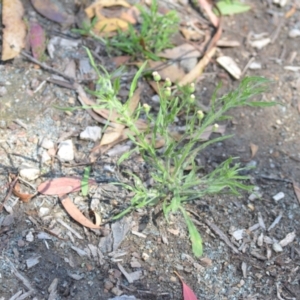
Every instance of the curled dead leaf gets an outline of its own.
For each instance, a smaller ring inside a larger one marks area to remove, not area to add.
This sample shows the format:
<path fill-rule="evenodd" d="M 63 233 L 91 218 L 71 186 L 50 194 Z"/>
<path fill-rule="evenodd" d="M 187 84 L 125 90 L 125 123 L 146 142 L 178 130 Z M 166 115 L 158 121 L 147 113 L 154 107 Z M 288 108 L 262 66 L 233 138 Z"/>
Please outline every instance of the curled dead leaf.
<path fill-rule="evenodd" d="M 92 210 L 90 212 L 90 216 L 93 217 L 94 217 L 95 221 L 95 225 L 97 226 L 101 226 L 100 225 L 102 221 L 101 216 L 96 212 Z"/>
<path fill-rule="evenodd" d="M 92 221 L 91 221 L 84 216 L 67 195 L 60 195 L 59 198 L 61 201 L 61 202 L 65 209 L 72 218 L 79 223 L 84 226 L 89 228 L 96 229 L 100 229 L 100 226 L 92 223 Z"/>
<path fill-rule="evenodd" d="M 31 194 L 23 193 L 19 190 L 21 190 L 19 182 L 17 181 L 12 191 L 14 195 L 20 199 L 22 201 L 26 203 L 27 203 L 37 194 Z"/>

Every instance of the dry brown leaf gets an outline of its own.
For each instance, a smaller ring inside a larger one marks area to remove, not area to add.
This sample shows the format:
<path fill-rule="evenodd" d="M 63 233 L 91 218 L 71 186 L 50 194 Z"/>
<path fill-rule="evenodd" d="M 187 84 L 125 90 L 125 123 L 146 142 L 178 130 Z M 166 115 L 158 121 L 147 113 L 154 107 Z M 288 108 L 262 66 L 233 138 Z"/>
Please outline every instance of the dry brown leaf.
<path fill-rule="evenodd" d="M 122 134 L 123 131 L 125 127 L 119 130 L 114 129 L 110 129 L 104 133 L 102 138 L 100 142 L 100 146 L 102 146 L 110 144 L 119 139 Z"/>
<path fill-rule="evenodd" d="M 214 55 L 216 51 L 216 49 L 214 46 L 209 52 L 204 55 L 204 56 L 198 63 L 192 71 L 187 74 L 179 81 L 179 85 L 185 85 L 191 83 L 197 79 L 203 72 L 204 68 L 207 66 L 211 59 Z"/>
<path fill-rule="evenodd" d="M 181 26 L 180 31 L 185 38 L 186 40 L 193 41 L 197 41 L 203 38 L 203 34 L 200 32 L 195 30 L 195 29 L 188 27 L 182 27 Z"/>
<path fill-rule="evenodd" d="M 219 19 L 213 12 L 213 6 L 212 1 L 208 0 L 198 0 L 199 5 L 201 6 L 208 16 L 211 22 L 214 26 L 214 27 L 218 27 L 219 23 Z"/>
<path fill-rule="evenodd" d="M 143 89 L 143 85 L 140 85 L 135 91 L 131 98 L 129 99 L 128 104 L 128 108 L 130 115 L 132 115 L 138 106 L 138 105 L 140 101 L 140 96 Z"/>
<path fill-rule="evenodd" d="M 256 145 L 252 143 L 250 143 L 251 154 L 251 158 L 253 158 L 256 154 L 258 150 L 259 147 Z"/>
<path fill-rule="evenodd" d="M 293 181 L 293 185 L 294 191 L 298 200 L 298 201 L 300 205 L 300 188 L 295 181 Z"/>
<path fill-rule="evenodd" d="M 200 51 L 197 50 L 193 45 L 186 43 L 184 44 L 183 44 L 174 48 L 165 50 L 157 54 L 160 58 L 161 57 L 169 59 L 184 59 L 198 57 L 201 55 Z"/>
<path fill-rule="evenodd" d="M 124 65 L 130 60 L 131 56 L 119 56 L 117 57 L 113 57 L 112 60 L 117 68 L 122 65 Z"/>
<path fill-rule="evenodd" d="M 140 15 L 140 11 L 136 6 L 132 6 L 132 7 L 128 9 L 125 11 L 121 12 L 119 18 L 129 23 L 133 24 L 133 25 L 137 23 L 139 15 Z"/>
<path fill-rule="evenodd" d="M 14 195 L 24 202 L 27 203 L 35 196 L 35 194 L 31 194 L 23 193 L 20 191 L 20 185 L 18 181 L 17 181 L 12 191 Z"/>
<path fill-rule="evenodd" d="M 118 123 L 114 123 L 120 116 L 117 114 L 113 112 L 106 109 L 104 109 L 92 108 L 93 111 L 98 114 L 110 121 L 110 122 L 108 125 L 115 128 L 122 128 L 123 125 Z M 88 98 L 84 90 L 80 84 L 76 85 L 76 90 L 82 102 L 87 106 L 94 106 L 97 104 L 96 103 Z"/>
<path fill-rule="evenodd" d="M 95 219 L 95 224 L 96 226 L 100 226 L 101 222 L 102 222 L 101 217 L 98 213 L 92 210 L 90 212 L 90 216 L 94 217 Z"/>
<path fill-rule="evenodd" d="M 179 67 L 177 63 L 176 64 L 168 65 L 167 65 L 162 69 L 157 70 L 162 79 L 164 79 L 168 78 L 173 82 L 177 82 L 179 81 L 186 76 L 186 75 L 183 69 Z M 158 61 L 148 61 L 150 68 L 154 70 L 159 67 L 161 67 L 162 63 Z"/>
<path fill-rule="evenodd" d="M 25 46 L 26 28 L 25 22 L 23 20 L 24 9 L 21 0 L 2 0 L 2 20 L 3 26 L 2 33 L 3 31 L 2 44 L 2 55 L 1 59 L 4 61 L 11 59 L 17 56 L 24 47 Z"/>
<path fill-rule="evenodd" d="M 98 0 L 85 9 L 85 11 L 87 15 L 90 19 L 94 17 L 95 15 L 96 10 L 101 10 L 102 7 L 121 6 L 129 8 L 132 6 L 129 4 L 124 0 Z"/>
<path fill-rule="evenodd" d="M 75 19 L 73 15 L 66 13 L 62 4 L 60 1 L 46 0 L 31 0 L 31 2 L 34 8 L 42 15 L 48 19 L 55 22 L 62 24 L 66 26 L 73 24 Z"/>
<path fill-rule="evenodd" d="M 159 87 L 161 88 L 163 87 L 164 83 L 162 81 L 158 82 L 151 80 L 153 81 L 148 81 L 149 84 L 158 95 L 159 95 L 160 90 L 159 89 Z M 157 86 L 160 85 L 158 86 L 160 87 Z"/>
<path fill-rule="evenodd" d="M 105 145 L 110 144 L 119 139 L 122 134 L 122 133 L 125 128 L 125 127 L 123 124 L 121 128 L 121 125 L 119 128 L 115 129 L 111 129 L 105 132 L 101 140 L 100 145 L 101 146 Z M 127 105 L 129 113 L 132 115 L 136 109 L 139 103 L 140 99 L 140 95 L 143 88 L 142 84 L 141 86 L 136 89 L 133 95 L 128 101 Z"/>
<path fill-rule="evenodd" d="M 100 229 L 100 226 L 92 223 L 92 221 L 91 221 L 84 216 L 67 195 L 61 195 L 59 197 L 63 206 L 70 216 L 76 221 L 82 225 L 89 228 L 96 229 Z"/>
<path fill-rule="evenodd" d="M 119 29 L 122 30 L 126 30 L 128 27 L 128 23 L 125 21 L 121 19 L 115 18 L 105 18 L 97 22 L 93 28 L 93 31 L 96 33 L 107 33 L 111 32 L 116 31 Z"/>

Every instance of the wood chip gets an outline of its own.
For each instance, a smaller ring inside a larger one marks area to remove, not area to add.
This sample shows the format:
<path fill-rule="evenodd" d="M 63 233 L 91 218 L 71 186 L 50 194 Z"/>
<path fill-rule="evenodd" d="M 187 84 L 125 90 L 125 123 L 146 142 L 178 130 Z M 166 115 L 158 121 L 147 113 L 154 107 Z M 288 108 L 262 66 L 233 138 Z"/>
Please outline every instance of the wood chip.
<path fill-rule="evenodd" d="M 222 241 L 223 240 L 233 251 L 233 252 L 237 254 L 240 253 L 238 249 L 231 243 L 229 239 L 218 227 L 218 226 L 208 220 L 205 220 L 205 223 L 217 234 L 218 234 Z"/>
<path fill-rule="evenodd" d="M 295 232 L 290 232 L 292 233 L 288 233 L 285 238 L 280 241 L 279 244 L 283 247 L 287 246 L 289 244 L 294 241 L 294 240 L 296 236 Z"/>
<path fill-rule="evenodd" d="M 132 230 L 131 233 L 135 235 L 145 239 L 146 237 L 147 239 L 147 235 L 144 234 L 137 231 Z"/>
<path fill-rule="evenodd" d="M 280 212 L 280 213 L 275 219 L 271 225 L 269 226 L 268 231 L 269 231 L 275 227 L 280 221 L 282 217 L 282 212 Z"/>
<path fill-rule="evenodd" d="M 266 227 L 264 221 L 260 212 L 258 214 L 258 222 L 260 226 L 263 230 L 266 230 Z"/>
<path fill-rule="evenodd" d="M 57 223 L 58 222 L 71 232 L 79 239 L 84 239 L 77 231 L 72 228 L 66 223 L 62 220 L 61 219 L 57 219 Z"/>
<path fill-rule="evenodd" d="M 129 283 L 133 283 L 134 281 L 130 274 L 124 269 L 122 265 L 118 263 L 117 265 L 119 269 L 125 277 Z"/>
<path fill-rule="evenodd" d="M 34 256 L 36 257 L 32 257 L 26 260 L 26 264 L 28 269 L 29 269 L 38 264 L 39 262 L 39 258 L 40 260 L 41 256 Z"/>

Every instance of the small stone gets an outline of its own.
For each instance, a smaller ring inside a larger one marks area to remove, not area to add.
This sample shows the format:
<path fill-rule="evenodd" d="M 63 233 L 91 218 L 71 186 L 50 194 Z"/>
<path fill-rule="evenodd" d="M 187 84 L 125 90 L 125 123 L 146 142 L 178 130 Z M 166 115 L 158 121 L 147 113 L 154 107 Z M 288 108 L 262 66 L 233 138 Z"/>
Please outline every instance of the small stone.
<path fill-rule="evenodd" d="M 256 63 L 255 61 L 251 63 L 249 67 L 249 69 L 254 70 L 262 69 L 262 67 L 261 63 L 257 62 Z"/>
<path fill-rule="evenodd" d="M 39 216 L 42 217 L 46 215 L 50 212 L 50 209 L 46 207 L 41 207 L 39 210 Z"/>
<path fill-rule="evenodd" d="M 97 126 L 88 126 L 84 131 L 80 133 L 80 138 L 84 140 L 90 140 L 95 142 L 101 138 L 101 128 Z"/>
<path fill-rule="evenodd" d="M 104 287 L 104 288 L 108 290 L 108 291 L 112 289 L 114 285 L 111 281 L 107 280 L 106 282 L 105 280 Z"/>
<path fill-rule="evenodd" d="M 57 153 L 59 160 L 64 161 L 72 161 L 74 158 L 74 154 L 73 143 L 71 139 L 70 140 L 66 140 L 60 143 L 59 145 L 59 149 Z"/>
<path fill-rule="evenodd" d="M 248 198 L 250 201 L 257 200 L 255 199 L 260 199 L 262 197 L 262 193 L 255 192 L 251 194 L 250 194 Z"/>
<path fill-rule="evenodd" d="M 145 253 L 142 253 L 142 259 L 145 261 L 147 261 L 150 257 L 147 253 L 143 252 Z"/>
<path fill-rule="evenodd" d="M 245 230 L 244 229 L 240 229 L 235 231 L 232 233 L 232 235 L 235 239 L 236 240 L 241 240 L 243 238 Z"/>
<path fill-rule="evenodd" d="M 277 202 L 278 201 L 284 198 L 285 196 L 286 195 L 282 192 L 281 192 L 277 193 L 277 194 L 273 196 L 273 200 Z"/>
<path fill-rule="evenodd" d="M 20 247 L 24 247 L 25 245 L 25 241 L 21 239 L 19 240 L 18 241 L 18 246 Z"/>
<path fill-rule="evenodd" d="M 300 36 L 300 30 L 295 28 L 293 30 L 292 28 L 289 32 L 289 37 L 291 38 L 295 38 Z"/>
<path fill-rule="evenodd" d="M 7 90 L 6 87 L 2 86 L 0 88 L 0 97 L 2 97 L 7 94 Z"/>
<path fill-rule="evenodd" d="M 273 243 L 272 247 L 275 252 L 282 252 L 283 250 L 282 246 L 278 243 Z"/>
<path fill-rule="evenodd" d="M 160 98 L 159 95 L 156 95 L 152 96 L 151 100 L 156 103 L 159 103 L 160 102 Z"/>
<path fill-rule="evenodd" d="M 53 141 L 46 138 L 43 138 L 40 142 L 40 146 L 45 149 L 48 150 L 52 148 L 54 148 L 54 143 Z"/>
<path fill-rule="evenodd" d="M 47 151 L 43 150 L 41 158 L 41 162 L 44 163 L 45 163 L 51 160 L 51 156 L 49 155 Z"/>
<path fill-rule="evenodd" d="M 178 277 L 172 276 L 170 278 L 171 283 L 172 282 L 177 282 L 178 279 L 176 278 Z"/>
<path fill-rule="evenodd" d="M 48 153 L 50 157 L 54 157 L 56 153 L 56 150 L 53 148 L 50 149 L 46 152 Z"/>
<path fill-rule="evenodd" d="M 111 289 L 111 291 L 114 295 L 119 296 L 123 294 L 123 290 L 122 292 L 118 287 L 115 287 Z"/>
<path fill-rule="evenodd" d="M 26 236 L 26 241 L 31 242 L 35 241 L 34 240 L 34 237 L 32 232 L 30 231 Z"/>
<path fill-rule="evenodd" d="M 22 178 L 26 180 L 30 181 L 34 180 L 38 178 L 40 174 L 40 170 L 37 168 L 28 164 L 24 164 L 20 166 L 20 169 L 19 173 Z"/>
<path fill-rule="evenodd" d="M 132 268 L 141 268 L 141 266 L 140 262 L 136 261 L 132 261 L 130 264 Z"/>

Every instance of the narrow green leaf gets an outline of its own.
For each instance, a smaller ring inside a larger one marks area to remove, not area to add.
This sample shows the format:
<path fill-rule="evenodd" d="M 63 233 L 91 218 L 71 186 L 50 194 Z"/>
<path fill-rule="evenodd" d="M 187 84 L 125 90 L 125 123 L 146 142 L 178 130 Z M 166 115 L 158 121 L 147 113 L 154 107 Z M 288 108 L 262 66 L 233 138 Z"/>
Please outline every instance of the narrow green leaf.
<path fill-rule="evenodd" d="M 84 173 L 81 183 L 81 188 L 82 194 L 83 196 L 87 196 L 89 191 L 89 183 L 90 171 L 91 167 L 89 166 L 84 169 Z"/>
<path fill-rule="evenodd" d="M 250 10 L 251 8 L 251 7 L 238 1 L 234 0 L 224 0 L 220 1 L 216 4 L 222 15 L 231 15 L 236 14 L 243 13 Z M 217 10 L 216 13 L 217 14 L 218 14 Z"/>

